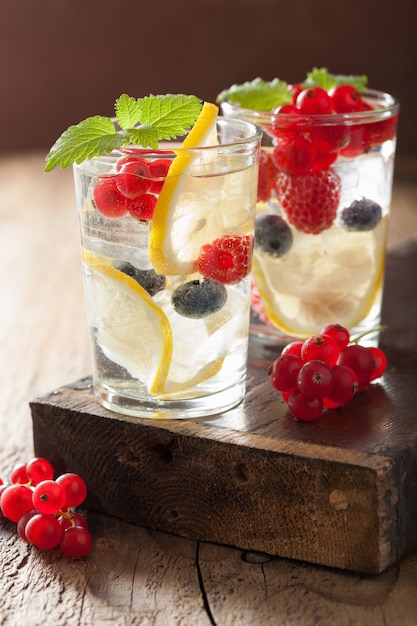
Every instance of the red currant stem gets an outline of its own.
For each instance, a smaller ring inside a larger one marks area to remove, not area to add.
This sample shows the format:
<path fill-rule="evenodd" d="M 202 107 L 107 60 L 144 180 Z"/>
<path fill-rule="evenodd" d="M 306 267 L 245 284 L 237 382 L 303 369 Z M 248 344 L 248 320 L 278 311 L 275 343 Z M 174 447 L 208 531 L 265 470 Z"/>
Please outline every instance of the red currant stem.
<path fill-rule="evenodd" d="M 75 526 L 73 511 L 58 511 L 58 513 L 56 513 L 56 517 L 65 517 L 65 519 L 67 519 L 71 522 L 71 526 Z"/>
<path fill-rule="evenodd" d="M 379 325 L 358 335 L 357 334 L 354 338 L 350 337 L 350 343 L 353 343 L 358 344 L 361 339 L 366 336 L 372 333 L 379 332 L 381 332 L 387 329 L 389 327 L 386 325 Z"/>

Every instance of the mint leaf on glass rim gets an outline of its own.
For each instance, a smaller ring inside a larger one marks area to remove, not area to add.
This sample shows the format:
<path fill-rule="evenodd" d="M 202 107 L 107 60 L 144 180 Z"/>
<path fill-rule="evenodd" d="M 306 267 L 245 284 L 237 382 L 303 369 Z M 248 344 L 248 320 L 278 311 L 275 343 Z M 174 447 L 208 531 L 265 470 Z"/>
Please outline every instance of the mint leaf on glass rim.
<path fill-rule="evenodd" d="M 64 131 L 54 144 L 47 155 L 45 170 L 49 171 L 58 166 L 63 169 L 74 163 L 78 164 L 87 159 L 109 153 L 118 148 L 133 145 L 145 148 L 158 149 L 158 141 L 176 138 L 185 134 L 195 123 L 202 109 L 202 101 L 195 96 L 169 94 L 161 96 L 150 96 L 136 99 L 124 94 L 115 101 L 116 123 L 121 130 L 117 130 L 113 118 L 98 116 L 90 117 Z"/>
<path fill-rule="evenodd" d="M 79 163 L 96 155 L 101 154 L 108 154 L 114 149 L 121 146 L 123 142 L 123 136 L 116 135 L 114 125 L 110 118 L 99 116 L 94 116 L 83 121 L 76 125 L 70 126 L 59 138 L 54 144 L 46 157 L 46 171 L 50 171 L 59 164 L 63 169 L 74 163 Z"/>
<path fill-rule="evenodd" d="M 327 91 L 336 86 L 342 84 L 351 85 L 361 91 L 362 91 L 366 88 L 368 81 L 367 76 L 363 75 L 353 75 L 333 74 L 328 71 L 327 68 L 313 68 L 311 72 L 308 73 L 306 79 L 303 83 L 303 87 L 307 88 L 310 87 L 319 87 Z"/>
<path fill-rule="evenodd" d="M 248 81 L 242 84 L 236 84 L 227 89 L 222 91 L 217 97 L 216 102 L 229 101 L 227 102 L 239 104 L 242 108 L 260 111 L 269 112 L 275 108 L 284 104 L 291 103 L 292 97 L 286 82 L 276 78 L 271 81 L 265 81 L 259 77 L 251 81 Z"/>
<path fill-rule="evenodd" d="M 138 100 L 138 104 L 140 108 L 140 119 L 142 124 L 147 124 L 151 125 L 157 129 L 160 140 L 169 140 L 185 134 L 195 121 L 202 108 L 201 101 L 194 96 L 176 95 L 169 96 L 149 96 Z"/>

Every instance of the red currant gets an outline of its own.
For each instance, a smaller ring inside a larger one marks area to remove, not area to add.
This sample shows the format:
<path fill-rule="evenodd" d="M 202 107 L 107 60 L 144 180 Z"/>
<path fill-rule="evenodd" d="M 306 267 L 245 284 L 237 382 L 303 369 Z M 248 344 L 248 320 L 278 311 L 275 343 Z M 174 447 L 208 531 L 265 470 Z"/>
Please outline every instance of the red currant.
<path fill-rule="evenodd" d="M 329 95 L 331 98 L 334 110 L 337 113 L 345 113 L 361 111 L 363 103 L 361 95 L 358 89 L 351 85 L 338 85 L 329 90 Z"/>
<path fill-rule="evenodd" d="M 330 324 L 323 328 L 319 335 L 327 335 L 331 337 L 335 340 L 338 345 L 340 350 L 344 349 L 349 343 L 350 339 L 350 335 L 349 330 L 339 324 Z"/>
<path fill-rule="evenodd" d="M 371 374 L 370 381 L 372 381 L 380 377 L 384 373 L 387 364 L 387 360 L 386 356 L 383 351 L 379 348 L 371 346 L 367 349 L 369 349 L 373 357 L 374 361 L 374 366 L 373 370 Z"/>
<path fill-rule="evenodd" d="M 13 468 L 11 475 L 11 482 L 14 484 L 25 484 L 29 482 L 29 479 L 27 473 L 26 467 L 26 463 L 20 463 Z"/>
<path fill-rule="evenodd" d="M 338 345 L 333 337 L 326 335 L 318 334 L 320 335 L 315 335 L 305 340 L 301 351 L 301 355 L 304 361 L 308 361 L 314 359 L 322 360 L 331 366 L 335 364 L 339 356 L 340 350 Z"/>
<path fill-rule="evenodd" d="M 149 164 L 151 178 L 153 179 L 151 182 L 150 192 L 158 194 L 161 190 L 164 183 L 164 180 L 168 174 L 169 168 L 172 161 L 168 157 L 163 159 L 156 159 Z"/>
<path fill-rule="evenodd" d="M 25 541 L 28 542 L 28 540 L 26 536 L 25 529 L 27 522 L 35 515 L 39 513 L 36 509 L 32 509 L 23 514 L 20 518 L 17 523 L 17 532 L 20 537 Z"/>
<path fill-rule="evenodd" d="M 294 354 L 300 357 L 301 357 L 301 350 L 304 342 L 302 341 L 295 341 L 286 345 L 282 350 L 281 355 L 288 354 Z"/>
<path fill-rule="evenodd" d="M 119 173 L 116 179 L 117 188 L 123 195 L 129 198 L 136 198 L 149 190 L 151 186 L 151 182 L 150 178 L 151 174 L 148 165 L 144 159 L 135 159 L 127 162 L 121 166 Z"/>
<path fill-rule="evenodd" d="M 62 532 L 61 527 L 57 519 L 52 515 L 37 512 L 36 514 L 30 517 L 24 528 L 24 533 L 28 542 L 43 550 L 47 550 L 55 548 L 60 542 Z"/>
<path fill-rule="evenodd" d="M 324 361 L 313 359 L 303 365 L 298 374 L 297 381 L 298 387 L 303 394 L 309 398 L 322 398 L 329 395 L 331 392 L 333 384 L 333 375 L 331 366 L 324 362 Z"/>
<path fill-rule="evenodd" d="M 285 133 L 275 140 L 275 147 L 272 156 L 273 163 L 277 168 L 290 173 L 300 174 L 307 170 L 311 169 L 316 159 L 316 152 L 312 143 L 300 135 L 296 135 L 292 133 Z"/>
<path fill-rule="evenodd" d="M 123 217 L 128 212 L 127 198 L 118 189 L 116 176 L 111 176 L 109 177 L 103 178 L 95 185 L 93 193 L 94 205 L 100 213 L 106 217 L 115 219 Z"/>
<path fill-rule="evenodd" d="M 21 516 L 28 511 L 34 508 L 32 500 L 32 490 L 29 486 L 22 484 L 14 484 L 6 487 L 1 493 L 0 504 L 3 515 L 10 520 L 14 522 L 18 522 Z"/>
<path fill-rule="evenodd" d="M 154 212 L 157 200 L 156 196 L 147 192 L 142 195 L 130 200 L 128 204 L 128 211 L 132 217 L 139 221 L 151 221 L 153 217 Z"/>
<path fill-rule="evenodd" d="M 80 558 L 86 556 L 91 551 L 92 545 L 92 539 L 88 529 L 80 526 L 73 526 L 66 529 L 63 533 L 60 542 L 60 549 L 66 556 L 74 558 Z"/>
<path fill-rule="evenodd" d="M 45 459 L 36 457 L 32 459 L 27 463 L 26 468 L 28 478 L 31 482 L 32 485 L 36 485 L 40 482 L 44 480 L 52 480 L 54 476 L 54 469 L 50 463 Z"/>
<path fill-rule="evenodd" d="M 65 507 L 70 508 L 80 506 L 84 501 L 87 494 L 87 488 L 83 479 L 75 473 L 66 473 L 59 476 L 55 481 L 61 486 L 62 486 L 65 492 Z"/>
<path fill-rule="evenodd" d="M 33 506 L 42 513 L 49 514 L 54 514 L 60 511 L 66 504 L 66 495 L 64 487 L 55 481 L 51 480 L 44 480 L 35 487 L 33 494 Z"/>
<path fill-rule="evenodd" d="M 311 421 L 317 419 L 321 414 L 323 410 L 323 400 L 320 398 L 308 398 L 298 389 L 294 390 L 288 398 L 288 407 L 293 416 L 302 421 Z"/>
<path fill-rule="evenodd" d="M 275 388 L 282 392 L 290 391 L 297 388 L 297 380 L 298 374 L 303 364 L 302 358 L 294 354 L 284 354 L 277 358 L 272 365 L 269 372 L 271 382 L 274 387 Z"/>
<path fill-rule="evenodd" d="M 362 390 L 369 384 L 374 367 L 374 358 L 369 348 L 356 344 L 351 344 L 341 351 L 337 363 L 339 365 L 345 365 L 353 369 L 357 376 L 358 380 L 358 391 Z"/>
<path fill-rule="evenodd" d="M 81 515 L 77 513 L 71 512 L 64 515 L 58 516 L 58 520 L 61 526 L 62 532 L 68 528 L 74 526 L 79 526 L 88 529 L 88 525 L 86 519 Z"/>
<path fill-rule="evenodd" d="M 353 369 L 345 365 L 336 365 L 332 367 L 333 377 L 333 385 L 331 391 L 324 400 L 325 407 L 333 408 L 346 404 L 358 391 L 358 379 L 356 374 Z"/>
<path fill-rule="evenodd" d="M 309 88 L 302 90 L 298 95 L 296 99 L 296 106 L 302 113 L 309 114 L 331 114 L 333 111 L 333 106 L 331 98 L 325 90 L 319 87 L 309 87 Z"/>

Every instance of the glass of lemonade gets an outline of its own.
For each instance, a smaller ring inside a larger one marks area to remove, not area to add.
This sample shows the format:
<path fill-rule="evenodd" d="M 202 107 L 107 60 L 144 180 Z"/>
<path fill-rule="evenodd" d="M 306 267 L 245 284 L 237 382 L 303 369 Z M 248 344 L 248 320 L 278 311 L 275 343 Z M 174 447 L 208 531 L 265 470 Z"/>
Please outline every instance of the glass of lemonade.
<path fill-rule="evenodd" d="M 134 148 L 119 149 L 74 165 L 75 185 L 80 224 L 87 313 L 92 345 L 94 390 L 99 402 L 112 410 L 134 416 L 154 418 L 191 418 L 219 413 L 239 403 L 244 396 L 250 307 L 250 281 L 261 133 L 257 127 L 245 121 L 217 118 L 207 130 L 203 143 L 198 148 L 187 148 L 187 142 L 162 142 L 157 150 Z"/>
<path fill-rule="evenodd" d="M 292 97 L 271 113 L 242 107 L 236 102 L 222 102 L 221 107 L 225 116 L 248 120 L 260 126 L 264 134 L 260 161 L 252 292 L 251 335 L 267 342 L 283 343 L 317 334 L 328 324 L 339 323 L 356 335 L 377 328 L 380 322 L 387 230 L 389 217 L 399 104 L 391 95 L 368 89 L 361 91 L 345 85 L 327 92 L 328 100 L 322 95 L 325 90 L 298 85 L 287 87 Z M 324 102 L 313 101 L 320 96 Z"/>

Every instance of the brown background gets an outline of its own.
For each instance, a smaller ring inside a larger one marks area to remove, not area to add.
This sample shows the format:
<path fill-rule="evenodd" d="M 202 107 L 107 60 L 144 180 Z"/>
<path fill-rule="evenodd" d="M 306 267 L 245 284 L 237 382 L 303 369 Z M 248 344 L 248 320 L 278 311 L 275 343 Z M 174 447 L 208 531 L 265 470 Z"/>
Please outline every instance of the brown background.
<path fill-rule="evenodd" d="M 116 0 L 15 0 L 2 3 L 0 21 L 0 151 L 49 147 L 66 126 L 94 114 L 112 115 L 114 100 L 123 92 L 136 97 L 153 93 L 184 92 L 212 101 L 224 87 L 260 76 L 268 80 L 277 76 L 290 82 L 300 81 L 313 66 L 326 66 L 331 72 L 368 74 L 370 87 L 392 92 L 402 103 L 398 155 L 413 159 L 417 156 L 417 126 L 414 121 L 416 114 L 417 55 L 416 51 L 417 3 L 413 0 L 400 0 L 390 3 L 379 0 L 236 0 Z"/>

